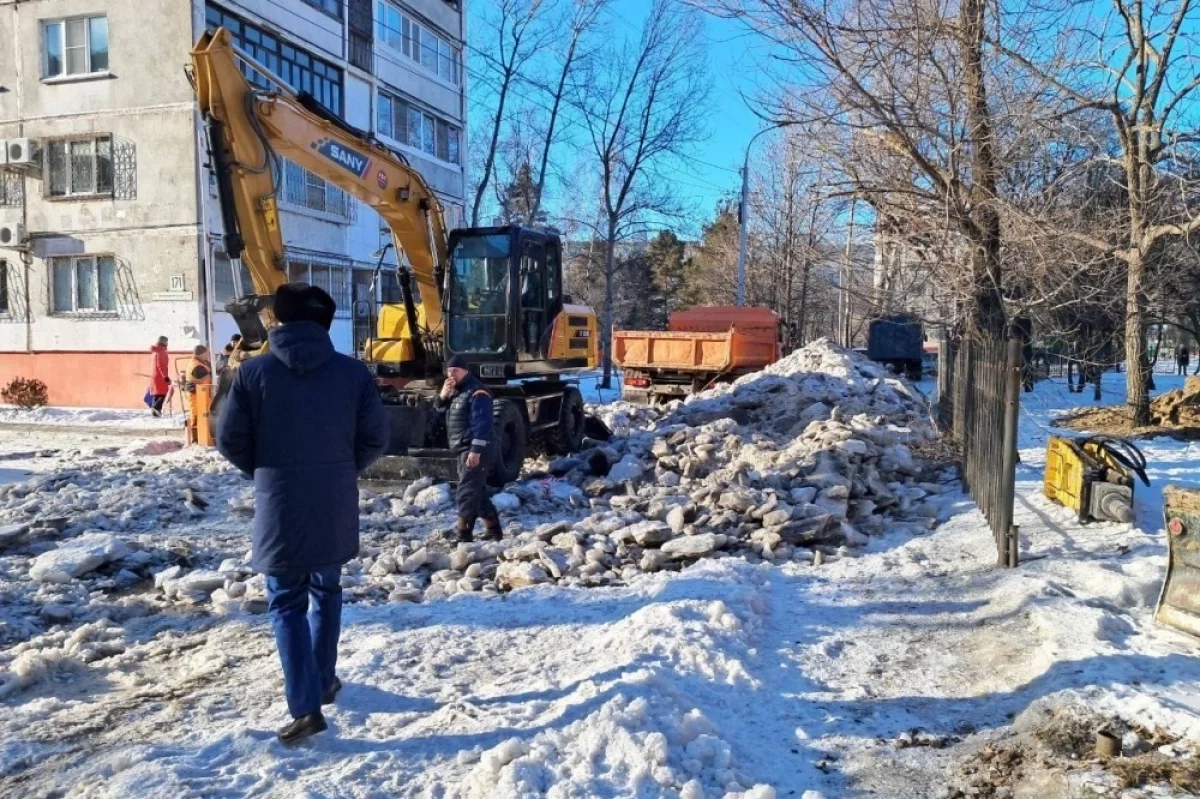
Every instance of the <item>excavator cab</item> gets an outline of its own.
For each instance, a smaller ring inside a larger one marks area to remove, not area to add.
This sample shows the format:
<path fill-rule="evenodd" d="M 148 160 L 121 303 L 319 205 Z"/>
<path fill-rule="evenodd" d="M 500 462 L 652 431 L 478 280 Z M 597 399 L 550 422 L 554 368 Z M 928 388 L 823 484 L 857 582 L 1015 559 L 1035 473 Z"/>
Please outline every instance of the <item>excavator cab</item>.
<path fill-rule="evenodd" d="M 481 379 L 498 381 L 516 377 L 556 374 L 565 369 L 587 368 L 592 325 L 580 314 L 564 315 L 561 246 L 558 236 L 551 232 L 515 226 L 453 230 L 449 238 L 449 264 L 445 344 L 448 354 L 462 354 L 477 365 Z M 586 344 L 572 348 L 568 342 L 573 338 Z"/>

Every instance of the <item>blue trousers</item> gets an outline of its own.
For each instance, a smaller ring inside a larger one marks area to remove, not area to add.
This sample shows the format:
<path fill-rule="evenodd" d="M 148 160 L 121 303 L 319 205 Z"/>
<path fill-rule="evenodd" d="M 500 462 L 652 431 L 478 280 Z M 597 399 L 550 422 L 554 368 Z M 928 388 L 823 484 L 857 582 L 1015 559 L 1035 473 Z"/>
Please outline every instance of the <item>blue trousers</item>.
<path fill-rule="evenodd" d="M 294 719 L 319 711 L 323 694 L 332 684 L 335 674 L 342 605 L 342 590 L 340 584 L 340 566 L 311 573 L 281 576 L 267 576 L 268 610 L 272 621 L 283 670 L 287 705 Z"/>

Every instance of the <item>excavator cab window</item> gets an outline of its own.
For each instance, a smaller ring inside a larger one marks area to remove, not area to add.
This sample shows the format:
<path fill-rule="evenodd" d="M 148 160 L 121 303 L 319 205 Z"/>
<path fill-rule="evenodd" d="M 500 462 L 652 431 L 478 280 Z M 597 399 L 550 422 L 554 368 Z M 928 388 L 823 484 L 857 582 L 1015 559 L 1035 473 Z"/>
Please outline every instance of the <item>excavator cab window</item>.
<path fill-rule="evenodd" d="M 510 250 L 510 237 L 503 234 L 466 236 L 458 240 L 451 257 L 453 270 L 451 280 L 449 303 L 449 349 L 453 352 L 488 353 L 501 354 L 507 347 L 507 335 Z"/>
<path fill-rule="evenodd" d="M 546 326 L 547 295 L 546 266 L 546 248 L 541 242 L 525 241 L 519 276 L 521 292 L 520 337 L 520 350 L 522 355 L 539 359 L 543 357 L 542 348 L 542 341 Z"/>

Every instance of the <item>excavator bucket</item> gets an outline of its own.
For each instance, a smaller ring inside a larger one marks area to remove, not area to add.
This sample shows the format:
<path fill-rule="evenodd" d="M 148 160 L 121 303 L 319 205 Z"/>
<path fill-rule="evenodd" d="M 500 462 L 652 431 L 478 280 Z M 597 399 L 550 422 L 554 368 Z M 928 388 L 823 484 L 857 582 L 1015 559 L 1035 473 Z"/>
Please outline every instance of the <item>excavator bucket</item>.
<path fill-rule="evenodd" d="M 423 477 L 431 477 L 437 481 L 458 481 L 457 458 L 447 450 L 413 450 L 405 455 L 387 455 L 379 459 L 362 474 L 362 480 L 374 483 L 407 483 Z"/>
<path fill-rule="evenodd" d="M 1164 517 L 1169 547 L 1168 570 L 1158 603 L 1155 618 L 1158 623 L 1200 638 L 1200 490 L 1184 489 L 1172 486 L 1164 489 Z"/>

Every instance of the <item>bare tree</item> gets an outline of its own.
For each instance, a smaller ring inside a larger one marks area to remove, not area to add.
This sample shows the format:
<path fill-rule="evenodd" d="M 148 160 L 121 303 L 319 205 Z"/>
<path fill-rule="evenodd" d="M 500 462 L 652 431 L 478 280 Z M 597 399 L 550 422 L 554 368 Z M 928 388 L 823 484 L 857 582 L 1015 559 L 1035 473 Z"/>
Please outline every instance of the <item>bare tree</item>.
<path fill-rule="evenodd" d="M 471 225 L 477 227 L 482 204 L 492 178 L 510 96 L 526 65 L 539 51 L 551 32 L 542 25 L 543 0 L 496 0 L 494 12 L 484 20 L 494 35 L 494 47 L 476 48 L 485 70 L 495 76 L 496 105 L 491 120 L 491 131 L 473 201 L 471 215 Z"/>
<path fill-rule="evenodd" d="M 779 314 L 787 330 L 795 333 L 794 344 L 803 343 L 813 267 L 821 257 L 841 203 L 825 197 L 829 190 L 826 179 L 832 176 L 820 151 L 807 145 L 813 137 L 822 135 L 819 128 L 788 127 L 766 148 L 766 157 L 752 166 L 750 236 L 752 257 L 747 260 L 747 295 L 751 303 L 770 307 Z"/>
<path fill-rule="evenodd" d="M 1111 0 L 1111 10 L 1103 22 L 1090 14 L 1081 18 L 1076 4 L 1065 0 L 1058 6 L 1036 9 L 1044 30 L 1055 30 L 1054 48 L 1031 52 L 999 37 L 991 41 L 997 52 L 1026 68 L 1036 79 L 1047 82 L 1079 109 L 1100 109 L 1108 113 L 1116 137 L 1113 160 L 1120 166 L 1125 202 L 1123 228 L 1119 244 L 1101 231 L 1066 231 L 1074 241 L 1118 258 L 1126 268 L 1124 340 L 1127 365 L 1126 400 L 1136 425 L 1149 423 L 1148 282 L 1154 255 L 1166 242 L 1200 231 L 1200 177 L 1195 168 L 1200 129 L 1193 103 L 1200 81 L 1195 62 L 1200 44 L 1200 3 L 1195 0 Z"/>
<path fill-rule="evenodd" d="M 995 199 L 997 173 L 993 116 L 988 97 L 989 82 L 983 49 L 986 14 L 983 0 L 693 0 L 718 14 L 739 20 L 774 44 L 776 88 L 764 99 L 764 113 L 776 122 L 794 124 L 824 122 L 834 141 L 827 153 L 845 172 L 844 194 L 861 198 L 899 218 L 925 224 L 934 219 L 966 254 L 967 273 L 962 300 L 976 327 L 994 334 L 1003 333 L 1001 230 Z M 870 152 L 874 158 L 865 162 L 858 155 Z"/>
<path fill-rule="evenodd" d="M 596 29 L 601 13 L 609 4 L 610 0 L 571 0 L 566 48 L 563 53 L 556 84 L 548 88 L 551 101 L 534 191 L 534 203 L 531 216 L 537 217 L 541 210 L 545 190 L 548 168 L 561 114 L 573 71 L 577 68 L 581 59 L 587 58 L 590 54 L 586 49 L 586 36 Z"/>
<path fill-rule="evenodd" d="M 613 319 L 613 279 L 617 242 L 645 225 L 650 216 L 677 213 L 680 205 L 668 180 L 659 179 L 670 161 L 685 156 L 688 147 L 702 135 L 703 99 L 706 95 L 699 19 L 670 0 L 654 0 L 638 40 L 616 44 L 588 65 L 572 88 L 599 178 L 601 215 L 606 252 L 604 322 L 601 332 L 605 388 L 611 383 L 611 338 Z"/>

